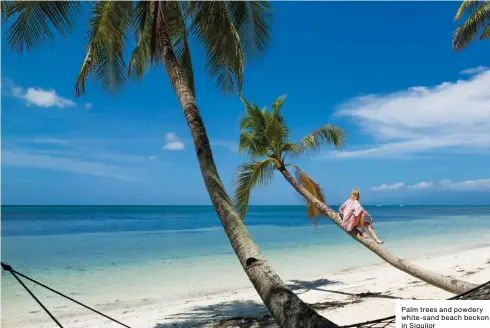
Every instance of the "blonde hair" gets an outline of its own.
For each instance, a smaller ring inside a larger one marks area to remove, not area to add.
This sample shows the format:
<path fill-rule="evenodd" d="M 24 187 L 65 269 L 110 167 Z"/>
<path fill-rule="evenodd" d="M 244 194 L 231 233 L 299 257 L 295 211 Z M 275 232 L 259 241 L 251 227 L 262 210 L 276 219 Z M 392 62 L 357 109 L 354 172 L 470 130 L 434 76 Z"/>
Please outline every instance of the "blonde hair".
<path fill-rule="evenodd" d="M 358 189 L 353 189 L 349 198 L 352 200 L 358 200 L 358 202 L 360 198 L 360 194 Z"/>

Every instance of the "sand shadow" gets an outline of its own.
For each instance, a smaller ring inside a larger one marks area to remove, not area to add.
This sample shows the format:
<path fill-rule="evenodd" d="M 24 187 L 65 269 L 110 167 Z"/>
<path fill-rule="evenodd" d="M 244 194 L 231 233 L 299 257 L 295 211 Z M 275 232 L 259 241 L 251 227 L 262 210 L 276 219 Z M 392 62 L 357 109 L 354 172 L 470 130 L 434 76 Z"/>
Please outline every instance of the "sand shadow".
<path fill-rule="evenodd" d="M 171 323 L 160 323 L 155 325 L 154 328 L 192 328 L 196 327 L 217 328 L 237 327 L 242 328 L 267 327 L 275 324 L 274 320 L 268 312 L 263 303 L 250 300 L 238 301 L 225 302 L 204 306 L 197 306 L 185 313 L 179 313 L 166 316 L 164 320 L 171 320 Z M 320 286 L 325 286 L 331 284 L 342 284 L 341 282 L 324 279 L 320 279 L 312 281 L 306 281 L 294 280 L 289 286 L 295 293 L 306 288 L 310 289 L 319 289 Z M 343 301 L 327 301 L 310 304 L 314 310 L 319 310 L 343 307 L 350 304 L 360 303 L 362 300 L 358 297 Z"/>
<path fill-rule="evenodd" d="M 266 324 L 274 322 L 268 313 L 267 308 L 261 303 L 249 300 L 244 301 L 236 301 L 226 302 L 205 306 L 197 306 L 187 313 L 179 313 L 167 316 L 165 319 L 169 319 L 176 322 L 165 324 L 158 324 L 153 328 L 173 328 L 177 327 L 182 328 L 201 327 L 212 322 L 216 324 L 208 326 L 211 327 L 241 327 L 246 328 Z"/>
<path fill-rule="evenodd" d="M 231 302 L 225 302 L 214 305 L 193 308 L 190 312 L 171 315 L 164 319 L 177 320 L 177 322 L 156 324 L 153 328 L 195 328 L 199 327 L 208 328 L 247 328 L 270 327 L 277 327 L 274 320 L 263 304 L 252 301 L 235 301 Z M 360 299 L 346 301 L 328 301 L 308 304 L 314 309 L 319 310 L 341 308 L 348 305 L 360 303 Z"/>
<path fill-rule="evenodd" d="M 226 302 L 214 305 L 202 307 L 197 307 L 188 313 L 184 313 L 168 316 L 164 319 L 179 320 L 178 322 L 167 323 L 163 324 L 156 324 L 153 328 L 193 328 L 197 327 L 210 328 L 247 328 L 270 327 L 277 327 L 273 318 L 267 311 L 263 304 L 252 301 L 234 301 L 232 302 Z M 347 301 L 328 301 L 308 304 L 314 309 L 319 310 L 341 308 L 348 305 L 360 303 L 362 299 L 354 299 Z"/>
<path fill-rule="evenodd" d="M 301 280 L 290 280 L 290 284 L 287 284 L 288 288 L 289 288 L 298 295 L 305 293 L 311 290 L 318 290 L 319 287 L 327 286 L 328 285 L 338 285 L 345 284 L 339 281 L 326 279 L 318 279 L 316 280 L 309 281 Z"/>
<path fill-rule="evenodd" d="M 327 279 L 320 279 L 318 280 L 309 281 L 299 280 L 291 280 L 291 284 L 287 286 L 293 290 L 293 291 L 302 290 L 301 292 L 297 292 L 296 294 L 301 294 L 311 290 L 314 290 L 328 293 L 332 293 L 351 297 L 362 298 L 373 298 L 396 299 L 401 299 L 403 298 L 377 292 L 373 293 L 374 292 L 351 293 L 334 290 L 323 288 L 325 286 L 329 285 L 344 284 L 338 281 L 331 281 Z M 372 279 L 366 279 L 367 281 Z"/>

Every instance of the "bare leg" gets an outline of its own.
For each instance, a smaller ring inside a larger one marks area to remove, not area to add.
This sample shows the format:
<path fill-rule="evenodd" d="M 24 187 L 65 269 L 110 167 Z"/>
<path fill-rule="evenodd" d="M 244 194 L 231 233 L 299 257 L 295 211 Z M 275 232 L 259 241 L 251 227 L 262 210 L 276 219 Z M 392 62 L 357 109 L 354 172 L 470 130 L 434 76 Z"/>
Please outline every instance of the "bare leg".
<path fill-rule="evenodd" d="M 369 238 L 365 231 L 365 213 L 362 213 L 360 216 L 360 220 L 359 224 L 361 229 L 361 233 L 364 238 Z"/>
<path fill-rule="evenodd" d="M 375 241 L 380 244 L 385 243 L 379 239 L 376 234 L 374 228 L 370 225 L 372 224 L 368 224 L 367 227 L 369 232 Z"/>

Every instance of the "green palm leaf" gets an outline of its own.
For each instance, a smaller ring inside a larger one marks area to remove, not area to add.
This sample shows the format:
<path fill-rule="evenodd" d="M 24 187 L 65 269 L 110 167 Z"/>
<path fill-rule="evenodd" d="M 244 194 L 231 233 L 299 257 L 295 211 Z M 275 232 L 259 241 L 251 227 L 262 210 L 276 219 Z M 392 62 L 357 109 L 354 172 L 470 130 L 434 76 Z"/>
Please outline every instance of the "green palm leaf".
<path fill-rule="evenodd" d="M 270 156 L 274 151 L 271 147 L 271 143 L 269 139 L 268 133 L 270 134 L 268 127 L 271 121 L 268 112 L 264 110 L 260 110 L 256 104 L 251 104 L 244 98 L 241 95 L 240 98 L 244 104 L 246 111 L 240 121 L 240 128 L 241 132 L 239 142 L 239 152 L 245 151 L 254 158 L 261 156 Z"/>
<path fill-rule="evenodd" d="M 243 81 L 243 69 L 245 62 L 245 54 L 249 55 L 265 49 L 270 39 L 270 32 L 271 8 L 268 3 L 260 1 L 192 1 L 189 5 L 188 16 L 191 22 L 189 31 L 205 48 L 207 57 L 206 70 L 208 74 L 216 80 L 216 84 L 222 91 L 229 92 L 236 90 L 240 95 Z"/>
<path fill-rule="evenodd" d="M 187 29 L 184 16 L 185 5 L 183 2 L 173 1 L 167 2 L 167 8 L 168 22 L 167 27 L 176 56 L 188 84 L 194 96 L 195 95 L 193 71 L 190 48 L 187 33 Z"/>
<path fill-rule="evenodd" d="M 281 110 L 287 96 L 284 95 L 277 98 L 275 102 L 272 105 L 271 122 L 269 125 L 269 133 L 268 137 L 273 143 L 274 153 L 281 154 L 283 148 L 283 144 L 286 143 L 289 136 L 289 130 L 287 126 L 286 122 Z"/>
<path fill-rule="evenodd" d="M 299 154 L 300 152 L 300 148 L 298 144 L 294 144 L 294 143 L 287 142 L 282 145 L 282 152 L 286 153 Z"/>
<path fill-rule="evenodd" d="M 243 46 L 243 51 L 247 56 L 251 56 L 258 52 L 265 51 L 270 40 L 270 23 L 272 19 L 271 7 L 266 1 L 229 1 L 228 4 L 233 21 Z"/>
<path fill-rule="evenodd" d="M 460 6 L 454 19 L 455 21 L 461 19 L 464 13 L 466 12 L 471 15 L 472 14 L 477 10 L 479 6 L 485 2 L 486 1 L 484 1 L 483 1 L 463 0 L 462 4 Z"/>
<path fill-rule="evenodd" d="M 146 1 L 139 1 L 134 8 L 133 14 L 134 20 L 133 24 L 135 29 L 135 35 L 136 45 L 129 60 L 128 71 L 128 75 L 134 79 L 142 80 L 146 72 L 150 65 L 152 56 L 150 46 L 152 26 L 150 7 L 150 3 Z"/>
<path fill-rule="evenodd" d="M 104 89 L 111 91 L 119 89 L 124 83 L 126 76 L 126 67 L 123 54 L 125 44 L 126 34 L 132 23 L 132 3 L 127 1 L 98 1 L 92 8 L 91 12 L 92 14 L 89 25 L 88 32 L 88 40 L 87 53 L 77 78 L 75 88 L 75 96 L 81 96 L 85 91 L 85 82 L 89 75 L 93 73 L 96 78 Z"/>
<path fill-rule="evenodd" d="M 2 17 L 3 23 L 7 21 L 17 13 L 17 17 L 7 31 L 7 42 L 10 47 L 20 52 L 25 48 L 28 52 L 35 46 L 46 41 L 54 41 L 54 36 L 53 29 L 57 31 L 63 38 L 72 32 L 74 26 L 76 15 L 81 11 L 81 2 L 75 1 L 12 1 L 6 2 L 2 1 Z"/>
<path fill-rule="evenodd" d="M 244 98 L 240 96 L 240 100 L 241 99 L 245 106 L 246 113 L 242 117 L 240 121 L 240 129 L 243 131 L 248 130 L 252 133 L 257 137 L 264 137 L 266 132 L 267 124 L 267 116 L 263 115 L 267 114 L 260 110 L 256 104 L 251 104 L 247 102 Z"/>
<path fill-rule="evenodd" d="M 343 130 L 332 125 L 325 125 L 312 133 L 304 137 L 297 143 L 297 147 L 294 153 L 298 155 L 308 151 L 315 152 L 319 150 L 322 142 L 335 146 L 337 149 L 341 149 L 343 145 L 346 134 Z"/>
<path fill-rule="evenodd" d="M 239 145 L 238 149 L 239 153 L 246 153 L 253 158 L 264 156 L 268 156 L 268 150 L 267 145 L 261 138 L 257 138 L 254 134 L 250 133 L 247 131 L 242 131 L 239 138 Z"/>
<path fill-rule="evenodd" d="M 453 38 L 453 48 L 458 51 L 462 49 L 466 46 L 475 38 L 477 34 L 480 29 L 484 29 L 483 33 L 479 39 L 484 39 L 489 36 L 490 28 L 490 2 L 481 2 L 476 8 L 476 4 L 471 4 L 470 8 L 468 4 L 464 9 L 471 8 L 472 12 L 471 16 L 455 31 Z M 466 4 L 464 2 L 461 7 Z"/>
<path fill-rule="evenodd" d="M 282 120 L 281 110 L 284 103 L 286 99 L 286 95 L 279 96 L 276 100 L 272 105 L 273 114 L 274 118 L 278 119 L 281 118 Z"/>
<path fill-rule="evenodd" d="M 488 24 L 485 28 L 480 37 L 480 41 L 481 40 L 485 39 L 490 36 L 490 24 Z"/>
<path fill-rule="evenodd" d="M 132 53 L 129 63 L 128 74 L 134 79 L 141 80 L 152 62 L 155 63 L 160 63 L 160 51 L 156 41 L 159 37 L 158 32 L 153 23 L 154 19 L 151 14 L 151 9 L 149 3 L 142 1 L 136 5 L 134 11 L 137 43 Z M 194 81 L 192 64 L 184 12 L 184 2 L 170 1 L 165 4 L 165 17 L 167 33 L 169 34 L 174 51 L 180 66 L 188 84 L 194 95 Z M 154 44 L 152 46 L 152 40 L 154 40 Z M 155 31 L 158 34 L 154 35 Z"/>
<path fill-rule="evenodd" d="M 276 162 L 272 158 L 268 158 L 262 161 L 257 161 L 245 163 L 239 166 L 234 177 L 234 185 L 235 189 L 234 198 L 234 202 L 238 209 L 243 220 L 248 210 L 248 206 L 251 190 L 257 186 L 263 186 L 268 184 L 272 179 Z"/>
<path fill-rule="evenodd" d="M 1 1 L 1 16 L 3 21 L 6 21 L 11 16 L 13 12 L 12 9 L 12 5 L 15 3 L 12 1 L 8 0 L 5 0 Z"/>
<path fill-rule="evenodd" d="M 207 57 L 206 70 L 208 74 L 216 79 L 216 85 L 222 90 L 226 92 L 231 92 L 235 89 L 240 93 L 243 77 L 244 55 L 241 47 L 240 38 L 231 18 L 226 2 L 222 1 L 194 1 L 190 3 L 189 16 L 191 19 L 190 31 L 205 48 Z"/>

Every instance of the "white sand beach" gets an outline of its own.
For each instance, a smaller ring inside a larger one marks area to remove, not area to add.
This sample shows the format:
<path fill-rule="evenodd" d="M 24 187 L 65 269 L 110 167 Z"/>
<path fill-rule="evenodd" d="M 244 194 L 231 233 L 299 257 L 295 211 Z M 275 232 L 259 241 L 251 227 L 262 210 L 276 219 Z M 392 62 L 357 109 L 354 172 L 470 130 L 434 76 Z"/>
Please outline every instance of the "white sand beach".
<path fill-rule="evenodd" d="M 428 285 L 384 263 L 333 272 L 326 272 L 321 276 L 313 277 L 307 273 L 316 271 L 328 265 L 318 260 L 316 269 L 306 267 L 303 274 L 287 282 L 294 291 L 305 301 L 311 304 L 320 313 L 337 323 L 343 325 L 394 315 L 396 299 L 443 299 L 451 297 L 450 293 Z M 168 296 L 160 301 L 153 299 L 132 304 L 120 303 L 93 305 L 98 309 L 132 327 L 151 328 L 184 327 L 275 327 L 252 286 L 245 288 L 229 289 L 215 293 L 193 293 L 192 289 L 187 291 L 190 297 L 169 300 Z M 475 248 L 444 252 L 436 256 L 427 256 L 413 260 L 418 264 L 431 270 L 479 284 L 490 280 L 490 246 L 480 246 Z M 65 327 L 79 328 L 100 327 L 106 328 L 117 327 L 117 324 L 94 314 L 88 313 L 67 302 L 52 298 L 47 305 L 52 307 L 56 304 L 55 313 Z M 54 327 L 54 323 L 40 309 L 26 313 L 18 313 L 17 320 L 7 322 L 1 319 L 7 328 L 46 328 Z M 135 300 L 145 295 L 134 295 Z M 220 285 L 217 275 L 216 286 Z M 37 306 L 33 303 L 31 309 Z M 184 285 L 182 289 L 188 288 Z"/>

